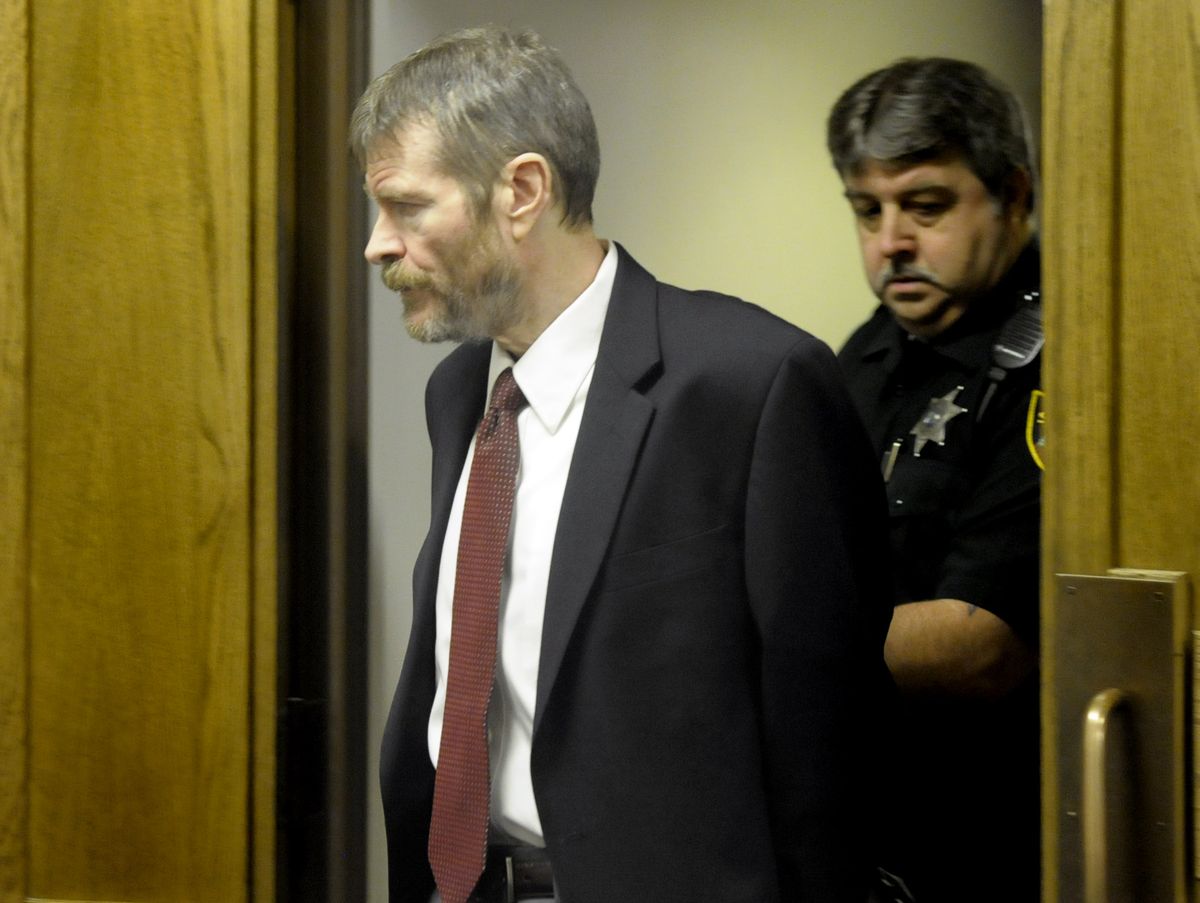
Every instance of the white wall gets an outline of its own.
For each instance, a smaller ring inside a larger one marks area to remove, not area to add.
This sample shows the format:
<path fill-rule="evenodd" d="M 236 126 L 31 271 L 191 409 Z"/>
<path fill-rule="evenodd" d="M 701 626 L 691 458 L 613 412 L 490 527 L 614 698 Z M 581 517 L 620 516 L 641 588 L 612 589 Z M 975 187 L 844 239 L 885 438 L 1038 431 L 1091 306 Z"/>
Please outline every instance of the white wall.
<path fill-rule="evenodd" d="M 860 76 L 905 55 L 948 55 L 977 61 L 1002 78 L 1021 96 L 1036 127 L 1040 114 L 1041 0 L 768 0 L 752 4 L 703 0 L 609 0 L 603 3 L 556 0 L 373 0 L 371 73 L 375 75 L 444 30 L 490 22 L 535 29 L 562 52 L 592 105 L 600 133 L 602 167 L 595 207 L 598 234 L 619 240 L 658 277 L 685 287 L 723 290 L 766 306 L 837 347 L 875 304 L 862 276 L 850 216 L 824 148 L 824 119 L 837 94 Z M 378 743 L 407 637 L 411 600 L 409 573 L 427 522 L 429 461 L 422 404 L 424 381 L 448 348 L 419 346 L 404 334 L 398 302 L 373 278 L 370 311 L 370 542 L 371 829 L 369 901 L 386 901 L 385 859 L 377 787 Z"/>

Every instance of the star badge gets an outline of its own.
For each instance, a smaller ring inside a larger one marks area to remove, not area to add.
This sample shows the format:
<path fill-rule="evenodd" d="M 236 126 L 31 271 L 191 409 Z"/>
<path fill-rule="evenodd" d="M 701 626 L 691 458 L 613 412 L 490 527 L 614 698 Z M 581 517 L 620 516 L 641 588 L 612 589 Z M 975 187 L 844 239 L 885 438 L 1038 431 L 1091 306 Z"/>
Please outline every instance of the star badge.
<path fill-rule="evenodd" d="M 954 402 L 958 395 L 963 389 L 962 385 L 957 387 L 941 397 L 933 398 L 918 423 L 909 432 L 915 437 L 913 455 L 919 457 L 925 444 L 931 441 L 941 446 L 945 443 L 947 423 L 955 417 L 968 410 Z"/>

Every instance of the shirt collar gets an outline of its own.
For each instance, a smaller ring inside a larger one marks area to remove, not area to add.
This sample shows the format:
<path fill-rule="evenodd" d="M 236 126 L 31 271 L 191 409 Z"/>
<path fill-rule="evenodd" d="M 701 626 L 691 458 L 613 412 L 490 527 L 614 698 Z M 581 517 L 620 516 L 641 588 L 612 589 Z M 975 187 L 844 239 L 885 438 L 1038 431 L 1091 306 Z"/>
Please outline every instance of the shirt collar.
<path fill-rule="evenodd" d="M 618 256 L 615 242 L 609 241 L 608 249 L 592 283 L 551 323 L 516 362 L 497 343 L 493 342 L 488 380 L 488 396 L 497 377 L 506 367 L 512 367 L 514 376 L 532 410 L 548 433 L 554 434 L 563 422 L 582 384 L 593 368 L 598 354 L 602 330 L 616 274 Z"/>

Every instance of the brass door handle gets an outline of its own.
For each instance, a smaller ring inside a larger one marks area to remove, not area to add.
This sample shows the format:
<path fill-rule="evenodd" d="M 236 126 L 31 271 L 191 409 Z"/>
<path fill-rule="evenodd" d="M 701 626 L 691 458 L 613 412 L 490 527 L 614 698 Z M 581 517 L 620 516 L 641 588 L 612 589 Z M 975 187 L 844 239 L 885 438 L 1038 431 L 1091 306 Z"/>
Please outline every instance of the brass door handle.
<path fill-rule="evenodd" d="M 1113 711 L 1128 701 L 1128 696 L 1123 690 L 1108 688 L 1092 697 L 1085 714 L 1083 736 L 1082 815 L 1082 830 L 1084 865 L 1084 903 L 1109 903 L 1107 875 L 1108 847 L 1107 803 L 1108 793 L 1106 776 L 1108 727 Z"/>

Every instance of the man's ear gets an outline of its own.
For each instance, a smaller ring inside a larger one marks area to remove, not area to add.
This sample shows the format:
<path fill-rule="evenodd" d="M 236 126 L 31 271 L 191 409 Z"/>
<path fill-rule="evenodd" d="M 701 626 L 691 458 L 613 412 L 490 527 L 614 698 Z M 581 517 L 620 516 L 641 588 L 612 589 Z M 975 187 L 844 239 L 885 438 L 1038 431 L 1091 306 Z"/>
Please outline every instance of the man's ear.
<path fill-rule="evenodd" d="M 544 213 L 553 206 L 553 172 L 545 157 L 536 153 L 522 153 L 508 162 L 502 171 L 499 201 L 501 208 L 498 212 L 509 222 L 514 240 L 519 241 L 525 237 Z"/>
<path fill-rule="evenodd" d="M 1020 168 L 1012 171 L 1006 180 L 1004 188 L 1004 208 L 1006 212 L 1016 214 L 1022 219 L 1028 217 L 1032 212 L 1032 195 L 1033 189 L 1031 172 L 1024 168 Z"/>

